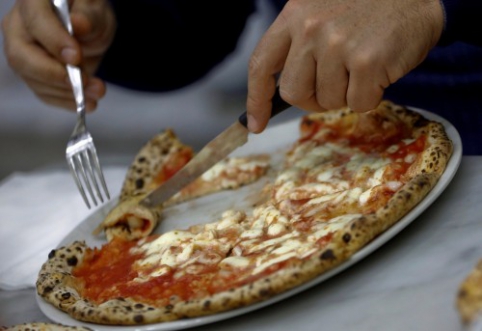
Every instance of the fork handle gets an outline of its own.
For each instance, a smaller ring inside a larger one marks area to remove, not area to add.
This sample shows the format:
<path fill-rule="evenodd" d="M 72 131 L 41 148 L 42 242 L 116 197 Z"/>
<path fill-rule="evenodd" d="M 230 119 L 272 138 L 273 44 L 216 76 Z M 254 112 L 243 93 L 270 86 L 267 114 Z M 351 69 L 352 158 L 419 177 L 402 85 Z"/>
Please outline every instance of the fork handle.
<path fill-rule="evenodd" d="M 73 90 L 73 92 L 77 108 L 77 115 L 84 117 L 85 115 L 85 104 L 83 90 L 83 86 L 81 72 L 79 68 L 68 64 L 66 67 Z"/>
<path fill-rule="evenodd" d="M 73 90 L 75 100 L 77 108 L 77 113 L 79 117 L 85 117 L 85 105 L 81 72 L 79 68 L 73 65 L 67 64 L 66 66 L 68 74 Z M 52 3 L 59 18 L 71 36 L 73 34 L 73 29 L 70 18 L 69 6 L 67 0 L 52 0 Z"/>

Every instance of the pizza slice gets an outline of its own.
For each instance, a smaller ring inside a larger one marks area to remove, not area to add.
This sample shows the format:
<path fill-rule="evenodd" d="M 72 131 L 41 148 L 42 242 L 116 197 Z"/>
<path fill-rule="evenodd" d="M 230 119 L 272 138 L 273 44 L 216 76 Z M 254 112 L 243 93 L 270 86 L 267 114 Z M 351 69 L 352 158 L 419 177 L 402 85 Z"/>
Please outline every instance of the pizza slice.
<path fill-rule="evenodd" d="M 188 162 L 194 154 L 192 148 L 182 143 L 172 129 L 166 129 L 153 137 L 140 149 L 128 170 L 123 184 L 118 202 L 94 231 L 94 235 L 98 235 L 102 230 L 109 241 L 115 237 L 119 237 L 128 240 L 139 238 L 149 235 L 158 224 L 162 212 L 163 206 L 152 208 L 147 207 L 139 203 L 145 195 L 168 179 Z"/>
<path fill-rule="evenodd" d="M 221 161 L 161 205 L 150 208 L 139 203 L 150 192 L 161 185 L 191 160 L 194 154 L 193 149 L 180 141 L 173 131 L 169 129 L 155 136 L 144 145 L 138 153 L 128 171 L 122 187 L 118 204 L 111 210 L 103 221 L 93 233 L 97 235 L 103 230 L 109 241 L 116 237 L 131 240 L 145 237 L 153 231 L 161 218 L 162 210 L 166 207 L 224 190 L 232 190 L 251 183 L 265 175 L 270 167 L 270 156 L 266 154 L 257 154 L 241 157 L 229 157 Z"/>

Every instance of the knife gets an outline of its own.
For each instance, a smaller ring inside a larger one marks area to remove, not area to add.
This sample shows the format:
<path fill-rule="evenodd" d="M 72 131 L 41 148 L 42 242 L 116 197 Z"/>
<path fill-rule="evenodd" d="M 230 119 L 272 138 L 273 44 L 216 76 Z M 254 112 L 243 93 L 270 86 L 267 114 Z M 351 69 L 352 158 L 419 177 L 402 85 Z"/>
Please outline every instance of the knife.
<path fill-rule="evenodd" d="M 217 136 L 201 149 L 188 163 L 165 182 L 140 201 L 141 204 L 148 207 L 154 207 L 159 205 L 167 200 L 212 167 L 217 163 L 225 158 L 233 151 L 247 142 L 249 133 L 247 126 L 247 114 L 245 111 L 238 119 L 238 120 Z M 272 100 L 271 118 L 292 106 L 281 98 L 278 86 Z"/>

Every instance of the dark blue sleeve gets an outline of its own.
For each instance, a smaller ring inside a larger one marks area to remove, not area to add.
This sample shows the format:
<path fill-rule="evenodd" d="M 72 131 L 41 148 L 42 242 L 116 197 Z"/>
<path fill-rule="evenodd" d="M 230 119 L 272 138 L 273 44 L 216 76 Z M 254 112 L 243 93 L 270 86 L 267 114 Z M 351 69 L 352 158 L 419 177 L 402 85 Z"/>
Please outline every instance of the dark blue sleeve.
<path fill-rule="evenodd" d="M 459 41 L 476 45 L 482 45 L 482 35 L 480 32 L 480 23 L 482 11 L 482 1 L 478 0 L 441 0 L 442 4 L 444 8 L 445 22 L 444 30 L 439 44 L 444 45 Z"/>
<path fill-rule="evenodd" d="M 138 0 L 134 1 L 110 0 L 117 18 L 118 25 L 114 41 L 106 53 L 96 75 L 111 83 L 129 88 L 147 91 L 170 91 L 186 86 L 200 79 L 235 50 L 239 37 L 244 30 L 247 19 L 255 10 L 255 0 L 207 0 L 203 1 L 181 0 L 172 1 L 162 0 Z"/>

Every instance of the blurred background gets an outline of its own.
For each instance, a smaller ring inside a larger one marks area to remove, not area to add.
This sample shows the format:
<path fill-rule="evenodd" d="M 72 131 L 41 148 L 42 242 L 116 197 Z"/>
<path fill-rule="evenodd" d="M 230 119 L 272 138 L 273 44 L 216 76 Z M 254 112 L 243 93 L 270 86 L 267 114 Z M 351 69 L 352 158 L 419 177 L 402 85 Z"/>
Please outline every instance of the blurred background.
<path fill-rule="evenodd" d="M 166 94 L 141 93 L 109 85 L 106 97 L 101 101 L 97 110 L 87 116 L 87 126 L 93 136 L 102 165 L 128 166 L 137 152 L 151 137 L 167 127 L 172 128 L 183 142 L 192 146 L 197 150 L 236 119 L 245 110 L 246 82 L 248 59 L 257 41 L 268 27 L 275 14 L 268 1 L 258 0 L 258 11 L 252 15 L 235 52 L 201 81 L 184 89 Z M 41 169 L 67 169 L 65 158 L 65 149 L 68 138 L 74 127 L 76 117 L 74 113 L 43 104 L 11 70 L 8 66 L 3 51 L 0 55 L 0 181 L 15 172 L 23 172 Z M 287 120 L 297 115 L 295 109 L 279 115 L 273 119 L 270 125 Z M 3 17 L 10 9 L 15 0 L 0 0 L 0 16 Z M 0 34 L 0 43 L 3 50 L 3 38 Z"/>

